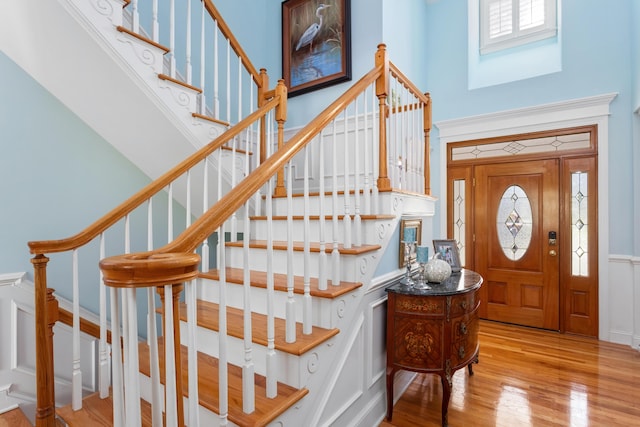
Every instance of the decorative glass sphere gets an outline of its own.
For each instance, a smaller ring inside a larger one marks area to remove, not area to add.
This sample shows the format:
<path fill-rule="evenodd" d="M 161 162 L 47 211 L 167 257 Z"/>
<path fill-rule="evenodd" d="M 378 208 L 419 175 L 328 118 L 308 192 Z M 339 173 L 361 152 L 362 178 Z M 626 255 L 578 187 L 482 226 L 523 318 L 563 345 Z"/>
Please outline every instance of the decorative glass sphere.
<path fill-rule="evenodd" d="M 446 261 L 434 257 L 429 261 L 425 265 L 424 273 L 425 279 L 429 282 L 439 283 L 445 280 L 450 277 L 452 272 L 451 267 Z"/>

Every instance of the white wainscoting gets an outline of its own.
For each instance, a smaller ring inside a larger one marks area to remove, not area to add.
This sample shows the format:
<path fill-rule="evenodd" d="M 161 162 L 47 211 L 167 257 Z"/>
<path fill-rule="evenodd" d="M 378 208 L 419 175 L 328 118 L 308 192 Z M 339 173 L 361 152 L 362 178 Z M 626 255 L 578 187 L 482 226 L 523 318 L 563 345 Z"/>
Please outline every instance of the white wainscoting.
<path fill-rule="evenodd" d="M 33 283 L 27 280 L 25 273 L 12 273 L 8 274 L 0 274 L 0 413 L 18 405 L 34 424 L 36 395 L 35 376 L 35 362 L 36 358 L 35 343 L 34 292 Z M 56 377 L 56 406 L 63 406 L 70 403 L 71 395 L 70 381 L 72 370 L 72 336 L 71 327 L 58 323 L 54 328 L 54 358 Z M 98 340 L 82 333 L 81 338 L 81 368 L 83 372 L 83 388 L 87 394 L 97 389 L 97 380 Z M 62 307 L 69 304 L 65 301 L 61 301 Z"/>
<path fill-rule="evenodd" d="M 609 259 L 609 299 L 611 307 L 616 308 L 611 310 L 609 317 L 610 328 L 609 333 L 609 340 L 616 343 L 629 345 L 640 351 L 640 258 L 620 255 L 611 255 Z"/>

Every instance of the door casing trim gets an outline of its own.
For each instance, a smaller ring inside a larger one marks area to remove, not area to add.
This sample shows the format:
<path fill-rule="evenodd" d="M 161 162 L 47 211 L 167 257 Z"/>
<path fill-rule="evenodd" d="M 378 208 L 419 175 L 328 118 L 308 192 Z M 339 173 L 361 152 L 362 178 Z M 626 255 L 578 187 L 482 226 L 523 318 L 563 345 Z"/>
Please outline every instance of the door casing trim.
<path fill-rule="evenodd" d="M 598 157 L 598 233 L 599 251 L 598 255 L 599 339 L 610 342 L 610 326 L 609 317 L 610 311 L 608 270 L 609 238 L 608 188 L 609 124 L 610 104 L 618 93 L 610 93 L 601 95 L 486 114 L 450 120 L 440 121 L 433 124 L 439 129 L 440 165 L 440 193 L 446 201 L 447 181 L 447 162 L 448 144 L 455 142 L 558 129 L 592 125 L 597 125 Z M 447 219 L 447 210 L 446 203 L 440 203 L 440 231 L 435 231 L 436 235 L 446 236 Z"/>

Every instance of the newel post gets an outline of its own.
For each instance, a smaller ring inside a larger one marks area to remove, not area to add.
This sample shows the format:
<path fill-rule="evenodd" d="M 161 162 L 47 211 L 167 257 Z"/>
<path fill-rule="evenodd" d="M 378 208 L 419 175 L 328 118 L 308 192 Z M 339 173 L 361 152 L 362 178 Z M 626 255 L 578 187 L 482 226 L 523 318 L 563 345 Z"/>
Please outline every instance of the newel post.
<path fill-rule="evenodd" d="M 389 191 L 392 187 L 388 176 L 387 157 L 387 132 L 386 128 L 387 110 L 387 99 L 389 91 L 389 62 L 385 44 L 379 44 L 378 49 L 375 55 L 375 63 L 376 67 L 382 67 L 382 71 L 376 82 L 376 95 L 379 100 L 379 171 L 377 185 L 379 191 Z"/>
<path fill-rule="evenodd" d="M 427 104 L 423 107 L 424 141 L 424 193 L 427 195 L 431 195 L 430 180 L 430 133 L 432 125 L 432 104 L 429 92 L 425 93 L 425 96 L 428 100 Z"/>
<path fill-rule="evenodd" d="M 284 146 L 284 124 L 287 118 L 287 97 L 288 95 L 286 85 L 284 84 L 284 80 L 280 79 L 275 89 L 276 95 L 280 97 L 280 102 L 276 108 L 275 117 L 278 125 L 277 134 L 278 151 Z M 280 169 L 277 174 L 277 180 L 276 187 L 274 191 L 274 196 L 286 196 L 286 190 L 284 184 L 284 169 Z"/>
<path fill-rule="evenodd" d="M 54 290 L 47 288 L 46 268 L 49 260 L 46 256 L 38 253 L 31 261 L 34 267 L 35 299 L 35 315 L 36 337 L 35 341 L 36 353 L 36 372 L 37 404 L 35 417 L 36 427 L 55 427 L 55 392 L 53 346 L 53 328 L 58 318 L 58 303 L 53 294 Z"/>

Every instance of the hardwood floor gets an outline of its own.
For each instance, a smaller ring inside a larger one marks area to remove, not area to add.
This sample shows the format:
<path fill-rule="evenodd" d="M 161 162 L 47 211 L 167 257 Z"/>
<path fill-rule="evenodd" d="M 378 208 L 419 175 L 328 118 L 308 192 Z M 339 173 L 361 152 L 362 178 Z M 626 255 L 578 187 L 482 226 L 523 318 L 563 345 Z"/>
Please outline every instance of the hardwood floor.
<path fill-rule="evenodd" d="M 449 408 L 448 419 L 450 427 L 489 426 L 520 427 L 555 426 L 561 427 L 640 426 L 640 352 L 627 346 L 608 343 L 592 339 L 481 320 L 479 333 L 480 347 L 479 365 L 474 365 L 474 376 L 470 377 L 466 369 L 457 370 L 453 378 L 453 388 Z M 440 426 L 441 384 L 438 375 L 419 374 L 395 405 L 391 422 L 383 421 L 379 427 Z"/>

